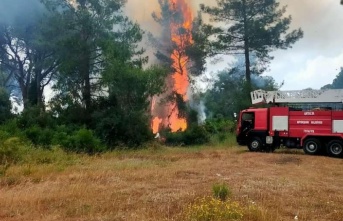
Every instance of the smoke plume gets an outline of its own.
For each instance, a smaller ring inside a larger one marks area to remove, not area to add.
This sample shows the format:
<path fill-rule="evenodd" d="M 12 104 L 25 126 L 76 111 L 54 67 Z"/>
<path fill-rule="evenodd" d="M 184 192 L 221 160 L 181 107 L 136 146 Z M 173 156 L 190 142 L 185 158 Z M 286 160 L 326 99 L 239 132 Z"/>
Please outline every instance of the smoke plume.
<path fill-rule="evenodd" d="M 0 3 L 0 23 L 10 25 L 19 25 L 24 26 L 29 25 L 35 22 L 42 14 L 44 10 L 44 5 L 39 1 L 41 0 L 1 0 Z"/>

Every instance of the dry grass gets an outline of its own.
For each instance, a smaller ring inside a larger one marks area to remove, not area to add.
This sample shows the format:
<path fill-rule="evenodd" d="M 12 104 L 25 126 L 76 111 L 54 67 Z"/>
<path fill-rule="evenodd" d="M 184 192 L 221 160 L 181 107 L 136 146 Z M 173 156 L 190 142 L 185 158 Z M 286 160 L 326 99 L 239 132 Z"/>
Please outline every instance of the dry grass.
<path fill-rule="evenodd" d="M 272 154 L 247 152 L 244 148 L 204 148 L 200 149 L 164 148 L 156 148 L 148 150 L 110 153 L 94 157 L 80 156 L 76 164 L 61 167 L 60 164 L 43 164 L 25 165 L 10 167 L 4 175 L 0 177 L 0 220 L 16 221 L 23 220 L 112 220 L 181 220 L 181 215 L 183 211 L 189 204 L 202 197 L 211 195 L 212 185 L 219 182 L 224 182 L 231 188 L 234 200 L 243 204 L 251 203 L 259 207 L 259 214 L 247 215 L 244 220 L 294 220 L 296 214 L 300 220 L 330 220 L 334 221 L 341 220 L 343 216 L 343 191 L 341 191 L 343 180 L 343 160 L 319 156 L 313 157 L 304 155 L 299 151 L 280 151 Z"/>

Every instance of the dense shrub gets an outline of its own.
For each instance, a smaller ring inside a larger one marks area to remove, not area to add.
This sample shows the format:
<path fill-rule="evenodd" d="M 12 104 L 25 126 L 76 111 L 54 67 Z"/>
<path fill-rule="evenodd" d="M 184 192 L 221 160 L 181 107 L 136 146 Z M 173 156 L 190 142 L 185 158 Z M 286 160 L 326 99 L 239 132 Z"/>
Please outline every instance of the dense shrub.
<path fill-rule="evenodd" d="M 166 140 L 166 144 L 169 145 L 184 145 L 185 143 L 185 132 L 177 132 L 173 133 L 169 132 L 165 134 Z"/>
<path fill-rule="evenodd" d="M 22 114 L 17 117 L 17 124 L 19 128 L 29 128 L 35 126 L 37 126 L 43 128 L 53 128 L 55 125 L 55 120 L 52 116 L 50 112 L 45 112 L 40 109 L 41 108 L 35 107 L 30 107 L 32 108 L 28 108 L 21 113 Z"/>
<path fill-rule="evenodd" d="M 68 126 L 62 125 L 57 127 L 56 126 L 52 140 L 52 144 L 55 145 L 59 145 L 63 147 L 66 147 L 68 142 L 69 136 L 74 132 L 67 127 Z"/>
<path fill-rule="evenodd" d="M 9 138 L 10 138 L 10 133 L 6 131 L 2 130 L 2 127 L 0 130 L 0 142 L 1 142 Z"/>
<path fill-rule="evenodd" d="M 11 135 L 9 136 L 17 136 L 17 137 L 22 135 L 22 128 L 21 130 L 18 126 L 18 123 L 17 119 L 13 119 L 9 120 L 0 125 L 0 130 L 5 132 L 9 134 Z"/>
<path fill-rule="evenodd" d="M 4 88 L 0 87 L 0 123 L 2 123 L 9 119 L 11 116 L 11 103 L 9 99 L 10 97 L 6 90 Z"/>
<path fill-rule="evenodd" d="M 29 139 L 32 143 L 33 144 L 37 146 L 42 146 L 48 148 L 52 143 L 55 131 L 51 129 L 38 127 L 39 126 L 32 126 L 24 131 L 25 134 L 27 139 Z"/>
<path fill-rule="evenodd" d="M 99 120 L 95 123 L 96 133 L 110 148 L 115 147 L 113 146 L 124 144 L 130 147 L 136 147 L 152 139 L 153 135 L 150 128 L 149 122 L 149 118 L 140 112 L 136 112 L 132 111 L 128 113 L 123 112 L 113 108 L 102 112 L 98 112 L 95 118 Z"/>
<path fill-rule="evenodd" d="M 236 127 L 236 123 L 234 121 L 222 118 L 217 118 L 215 119 L 209 119 L 205 122 L 204 126 L 208 132 L 212 134 L 221 133 L 232 133 L 234 132 Z"/>
<path fill-rule="evenodd" d="M 21 147 L 22 145 L 20 139 L 16 137 L 11 137 L 13 138 L 10 138 L 0 142 L 0 165 L 10 165 L 20 160 L 22 156 L 21 151 Z"/>
<path fill-rule="evenodd" d="M 185 136 L 185 144 L 188 145 L 199 145 L 207 143 L 210 141 L 210 134 L 206 131 L 205 127 L 201 126 L 194 126 L 187 130 L 186 129 Z"/>
<path fill-rule="evenodd" d="M 193 125 L 193 126 L 189 128 L 185 131 L 184 132 L 168 133 L 166 135 L 166 143 L 169 145 L 199 145 L 208 143 L 210 140 L 210 133 L 208 133 L 204 126 Z"/>
<path fill-rule="evenodd" d="M 94 136 L 92 131 L 84 128 L 82 128 L 77 131 L 76 130 L 72 136 L 65 135 L 66 140 L 63 143 L 63 147 L 70 151 L 87 153 L 92 154 L 97 152 L 101 152 L 103 149 L 100 140 Z"/>
<path fill-rule="evenodd" d="M 25 130 L 25 135 L 34 145 L 38 145 L 39 143 L 40 136 L 40 132 L 43 130 L 37 126 L 33 126 Z"/>

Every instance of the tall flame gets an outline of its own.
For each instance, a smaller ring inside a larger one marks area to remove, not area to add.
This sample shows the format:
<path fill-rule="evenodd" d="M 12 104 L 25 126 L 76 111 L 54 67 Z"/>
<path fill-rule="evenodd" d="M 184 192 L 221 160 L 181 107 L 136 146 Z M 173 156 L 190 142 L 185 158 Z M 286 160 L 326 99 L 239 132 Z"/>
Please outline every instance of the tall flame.
<path fill-rule="evenodd" d="M 154 133 L 158 132 L 160 128 L 165 127 L 170 128 L 172 132 L 187 130 L 187 122 L 186 118 L 181 116 L 178 105 L 176 101 L 178 95 L 185 103 L 187 100 L 187 93 L 189 85 L 189 80 L 187 66 L 189 59 L 186 53 L 186 47 L 193 42 L 191 33 L 193 16 L 191 9 L 186 2 L 188 0 L 169 0 L 170 10 L 174 15 L 180 15 L 178 16 L 172 16 L 170 23 L 170 33 L 171 45 L 174 45 L 174 49 L 170 56 L 173 62 L 172 67 L 174 71 L 171 76 L 171 79 L 167 79 L 170 89 L 174 95 L 175 101 L 169 102 L 167 103 L 165 108 L 162 109 L 164 113 L 158 113 L 159 117 L 155 115 L 152 121 L 152 128 Z M 154 99 L 152 103 L 152 113 L 158 105 Z"/>

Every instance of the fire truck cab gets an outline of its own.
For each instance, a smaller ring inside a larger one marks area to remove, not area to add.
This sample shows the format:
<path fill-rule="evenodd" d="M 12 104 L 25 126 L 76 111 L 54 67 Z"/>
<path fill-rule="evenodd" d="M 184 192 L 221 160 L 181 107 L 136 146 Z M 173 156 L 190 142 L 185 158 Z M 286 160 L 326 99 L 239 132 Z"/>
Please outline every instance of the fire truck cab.
<path fill-rule="evenodd" d="M 272 151 L 281 146 L 292 148 L 302 148 L 306 154 L 317 154 L 325 151 L 330 155 L 336 157 L 343 157 L 343 90 L 315 90 L 293 91 L 282 92 L 280 91 L 265 91 L 259 90 L 251 93 L 252 104 L 270 103 L 270 107 L 258 108 L 249 108 L 240 112 L 238 122 L 236 133 L 237 142 L 241 145 L 246 145 L 250 151 Z"/>

